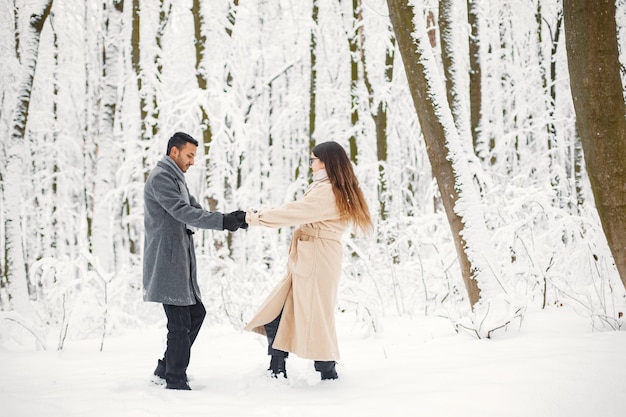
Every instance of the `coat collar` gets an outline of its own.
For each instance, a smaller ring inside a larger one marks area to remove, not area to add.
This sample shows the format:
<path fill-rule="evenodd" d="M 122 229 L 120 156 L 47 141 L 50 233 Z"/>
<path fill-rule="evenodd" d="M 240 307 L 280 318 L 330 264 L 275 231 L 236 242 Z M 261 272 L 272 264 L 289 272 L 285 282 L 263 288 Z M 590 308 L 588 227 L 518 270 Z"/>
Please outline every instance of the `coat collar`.
<path fill-rule="evenodd" d="M 313 174 L 313 182 L 311 182 L 305 191 L 305 195 L 311 190 L 320 184 L 325 183 L 330 183 L 330 181 L 326 172 L 324 169 L 322 169 Z"/>
<path fill-rule="evenodd" d="M 160 166 L 175 175 L 177 179 L 186 184 L 184 173 L 182 171 L 174 161 L 173 159 L 166 155 L 156 165 Z"/>
<path fill-rule="evenodd" d="M 316 182 L 321 181 L 328 178 L 328 175 L 325 169 L 320 169 L 313 174 L 313 181 Z"/>

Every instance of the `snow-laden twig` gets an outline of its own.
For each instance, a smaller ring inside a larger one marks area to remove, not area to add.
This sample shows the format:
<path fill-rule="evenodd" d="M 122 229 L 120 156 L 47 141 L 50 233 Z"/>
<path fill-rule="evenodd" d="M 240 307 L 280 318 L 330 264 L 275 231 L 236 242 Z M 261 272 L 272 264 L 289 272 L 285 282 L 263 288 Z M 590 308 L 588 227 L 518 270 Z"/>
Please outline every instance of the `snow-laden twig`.
<path fill-rule="evenodd" d="M 18 325 L 24 329 L 34 337 L 37 344 L 42 350 L 47 350 L 46 344 L 44 339 L 40 333 L 34 329 L 35 326 L 31 323 L 30 323 L 18 314 L 10 311 L 0 312 L 0 318 L 14 323 Z"/>
<path fill-rule="evenodd" d="M 457 321 L 454 325 L 458 332 L 461 329 L 467 331 L 472 335 L 480 339 L 486 338 L 491 339 L 497 330 L 505 329 L 518 318 L 520 327 L 522 322 L 525 311 L 525 307 L 513 305 L 513 302 L 504 295 L 493 299 L 479 302 L 475 307 L 473 312 Z"/>

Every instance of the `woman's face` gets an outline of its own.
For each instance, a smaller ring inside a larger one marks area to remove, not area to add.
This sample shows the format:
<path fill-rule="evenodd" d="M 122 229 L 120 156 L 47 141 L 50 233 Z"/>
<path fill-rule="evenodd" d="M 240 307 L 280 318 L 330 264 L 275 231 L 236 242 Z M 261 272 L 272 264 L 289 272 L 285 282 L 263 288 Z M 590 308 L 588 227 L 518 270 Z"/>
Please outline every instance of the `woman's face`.
<path fill-rule="evenodd" d="M 317 157 L 312 153 L 311 152 L 310 160 L 310 164 L 311 168 L 314 173 L 321 169 L 325 169 L 325 164 Z"/>

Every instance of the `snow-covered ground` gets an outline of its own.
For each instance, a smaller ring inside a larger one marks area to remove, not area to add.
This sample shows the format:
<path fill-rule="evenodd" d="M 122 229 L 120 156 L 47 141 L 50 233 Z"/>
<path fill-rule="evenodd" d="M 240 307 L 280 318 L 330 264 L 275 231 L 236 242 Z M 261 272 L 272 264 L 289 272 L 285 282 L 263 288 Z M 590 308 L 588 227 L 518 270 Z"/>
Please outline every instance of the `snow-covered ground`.
<path fill-rule="evenodd" d="M 381 320 L 384 327 L 376 336 L 365 336 L 349 317 L 337 317 L 342 359 L 338 366 L 339 380 L 321 382 L 310 361 L 292 357 L 287 361 L 289 380 L 272 380 L 265 372 L 268 362 L 263 339 L 256 335 L 237 331 L 230 327 L 204 327 L 193 349 L 190 369 L 192 392 L 170 391 L 150 382 L 150 376 L 164 345 L 164 321 L 141 331 L 106 339 L 104 352 L 98 352 L 99 340 L 68 343 L 63 351 L 37 351 L 33 348 L 0 348 L 0 415 L 8 417 L 133 416 L 247 416 L 422 416 L 619 417 L 626 415 L 626 332 L 592 332 L 587 320 L 566 309 L 527 313 L 521 329 L 511 329 L 492 340 L 478 340 L 464 334 L 456 334 L 447 320 L 440 318 L 386 318 Z"/>

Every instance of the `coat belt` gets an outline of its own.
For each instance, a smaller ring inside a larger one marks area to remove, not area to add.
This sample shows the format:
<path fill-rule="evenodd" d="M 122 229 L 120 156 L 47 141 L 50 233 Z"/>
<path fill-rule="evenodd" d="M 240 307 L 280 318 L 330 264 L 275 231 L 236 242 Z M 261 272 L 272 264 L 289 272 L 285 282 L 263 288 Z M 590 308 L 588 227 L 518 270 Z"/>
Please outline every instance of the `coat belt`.
<path fill-rule="evenodd" d="M 312 237 L 332 240 L 341 241 L 342 233 L 316 228 L 302 226 L 299 231 L 304 235 L 310 236 Z"/>

